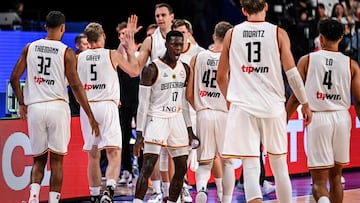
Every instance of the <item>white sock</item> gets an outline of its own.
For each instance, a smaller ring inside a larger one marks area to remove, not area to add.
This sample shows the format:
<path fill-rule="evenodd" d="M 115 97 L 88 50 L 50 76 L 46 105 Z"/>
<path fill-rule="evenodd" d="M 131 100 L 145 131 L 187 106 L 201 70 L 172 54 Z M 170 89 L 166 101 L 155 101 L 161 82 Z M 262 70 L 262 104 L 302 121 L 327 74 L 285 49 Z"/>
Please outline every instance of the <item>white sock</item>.
<path fill-rule="evenodd" d="M 58 203 L 60 199 L 60 193 L 58 192 L 50 191 L 49 196 L 49 203 Z"/>
<path fill-rule="evenodd" d="M 112 187 L 115 191 L 116 185 L 116 181 L 113 179 L 109 179 L 107 180 L 106 181 L 106 186 L 112 186 Z"/>
<path fill-rule="evenodd" d="M 223 186 L 223 195 L 231 196 L 232 197 L 235 185 L 235 173 L 232 159 L 224 159 L 222 160 L 223 170 L 222 184 Z"/>
<path fill-rule="evenodd" d="M 168 200 L 167 199 L 167 203 L 175 203 L 175 202 Z"/>
<path fill-rule="evenodd" d="M 330 203 L 330 201 L 328 197 L 326 196 L 322 196 L 322 198 L 321 196 L 317 202 L 318 203 Z"/>
<path fill-rule="evenodd" d="M 246 158 L 242 159 L 243 164 L 244 180 L 244 185 L 245 197 L 247 201 L 249 201 L 254 199 L 261 198 L 262 200 L 262 195 L 261 190 L 259 185 L 260 171 L 260 165 L 259 158 Z M 292 202 L 290 201 L 284 201 L 285 202 Z M 282 201 L 280 201 L 280 202 L 284 202 Z"/>
<path fill-rule="evenodd" d="M 201 163 L 195 173 L 196 181 L 196 186 L 197 192 L 204 190 L 205 192 L 207 189 L 207 184 L 211 174 L 211 170 L 212 164 L 210 163 Z"/>
<path fill-rule="evenodd" d="M 222 182 L 223 182 L 222 178 L 214 178 L 215 183 L 217 191 L 217 194 L 220 199 L 221 200 L 222 200 L 223 190 Z"/>
<path fill-rule="evenodd" d="M 41 188 L 40 184 L 34 183 L 33 182 L 30 186 L 30 199 L 33 198 L 39 199 L 39 198 L 40 186 Z"/>
<path fill-rule="evenodd" d="M 232 201 L 232 196 L 228 195 L 223 195 L 222 202 L 223 203 L 231 203 Z"/>
<path fill-rule="evenodd" d="M 159 180 L 152 180 L 152 184 L 153 192 L 160 193 L 161 193 L 161 181 Z"/>
<path fill-rule="evenodd" d="M 163 182 L 162 185 L 162 190 L 164 197 L 168 197 L 169 196 L 169 192 L 170 182 Z"/>
<path fill-rule="evenodd" d="M 143 203 L 143 200 L 135 198 L 133 201 L 133 203 Z"/>
<path fill-rule="evenodd" d="M 89 187 L 90 193 L 91 196 L 95 196 L 100 195 L 101 186 L 100 188 L 100 186 L 98 187 Z"/>

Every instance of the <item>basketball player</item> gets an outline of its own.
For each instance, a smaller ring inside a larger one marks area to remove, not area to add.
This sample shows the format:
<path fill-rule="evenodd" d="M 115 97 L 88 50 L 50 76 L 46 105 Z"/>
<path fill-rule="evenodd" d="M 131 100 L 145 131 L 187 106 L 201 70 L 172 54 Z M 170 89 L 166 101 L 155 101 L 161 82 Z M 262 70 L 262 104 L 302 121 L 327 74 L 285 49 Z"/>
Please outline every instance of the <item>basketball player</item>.
<path fill-rule="evenodd" d="M 167 33 L 171 30 L 172 21 L 174 20 L 174 15 L 173 8 L 169 4 L 165 3 L 160 3 L 155 5 L 155 19 L 158 26 L 153 34 L 145 38 L 141 46 L 138 57 L 137 57 L 140 67 L 144 67 L 148 62 L 150 56 L 150 61 L 158 58 L 163 56 L 166 52 L 165 41 L 165 37 Z M 148 201 L 150 203 L 161 203 L 162 201 L 163 195 L 161 191 L 161 184 L 160 177 L 159 162 L 157 162 L 151 177 L 152 181 L 153 194 Z"/>
<path fill-rule="evenodd" d="M 51 11 L 47 14 L 45 27 L 47 34 L 46 38 L 38 40 L 28 44 L 24 47 L 18 60 L 15 65 L 10 78 L 12 87 L 19 102 L 21 119 L 27 119 L 30 141 L 34 163 L 31 171 L 30 186 L 30 195 L 28 203 L 38 203 L 39 199 L 40 185 L 44 176 L 44 169 L 47 163 L 48 156 L 50 156 L 50 165 L 51 171 L 49 201 L 51 203 L 55 203 L 59 202 L 63 178 L 63 160 L 64 156 L 67 152 L 70 139 L 70 109 L 68 103 L 67 85 L 69 84 L 76 98 L 84 110 L 89 119 L 85 121 L 89 126 L 89 130 L 92 135 L 99 136 L 99 128 L 89 105 L 81 82 L 76 71 L 76 56 L 74 51 L 61 42 L 65 29 L 65 15 L 59 11 Z M 20 86 L 20 77 L 26 71 L 26 84 L 22 93 Z"/>
<path fill-rule="evenodd" d="M 223 40 L 226 33 L 232 26 L 230 23 L 222 21 L 216 24 L 213 35 L 214 44 L 210 50 L 203 51 L 193 57 L 190 64 L 190 70 L 189 82 L 186 91 L 187 98 L 196 111 L 197 124 L 196 133 L 199 138 L 202 142 L 200 146 L 197 150 L 198 155 L 199 167 L 196 171 L 196 187 L 197 191 L 196 200 L 197 203 L 207 203 L 207 185 L 213 164 L 213 160 L 217 157 L 218 152 L 222 151 L 224 134 L 222 127 L 226 125 L 227 113 L 228 111 L 226 101 L 219 89 L 216 80 L 217 66 L 223 46 Z M 223 189 L 218 195 L 219 202 L 227 203 L 231 202 L 234 186 L 235 174 L 231 158 L 222 160 L 223 166 L 223 177 L 222 181 Z"/>
<path fill-rule="evenodd" d="M 221 91 L 230 104 L 224 140 L 224 147 L 222 153 L 223 158 L 241 158 L 243 163 L 244 179 L 244 186 L 246 201 L 251 203 L 262 202 L 262 194 L 258 183 L 260 174 L 259 148 L 261 142 L 269 156 L 271 168 L 276 182 L 276 195 L 280 203 L 288 203 L 292 201 L 292 188 L 288 172 L 287 159 L 287 140 L 284 81 L 282 74 L 282 67 L 286 74 L 293 92 L 303 106 L 302 110 L 306 124 L 310 123 L 312 117 L 303 82 L 295 64 L 290 48 L 289 38 L 286 31 L 275 25 L 265 22 L 266 13 L 269 5 L 263 0 L 240 0 L 243 14 L 247 17 L 247 21 L 239 24 L 227 32 L 224 41 L 224 45 L 219 63 L 217 81 Z"/>
<path fill-rule="evenodd" d="M 304 56 L 298 61 L 298 69 L 305 83 L 305 88 L 313 114 L 313 120 L 311 124 L 307 126 L 307 148 L 308 166 L 312 179 L 312 194 L 317 203 L 343 202 L 343 187 L 341 182 L 342 170 L 342 166 L 349 163 L 350 132 L 351 126 L 351 118 L 348 110 L 351 104 L 351 93 L 353 97 L 357 116 L 360 117 L 360 74 L 358 64 L 353 60 L 339 52 L 338 47 L 344 33 L 344 26 L 339 22 L 332 19 L 327 19 L 319 22 L 318 27 L 320 35 L 320 41 L 322 49 Z M 286 106 L 289 119 L 299 104 L 292 94 Z M 330 182 L 330 190 L 327 189 L 327 182 Z"/>
<path fill-rule="evenodd" d="M 86 121 L 87 117 L 84 113 L 83 109 L 80 109 L 80 119 L 84 141 L 84 145 L 83 149 L 88 152 L 88 179 L 90 187 L 91 202 L 97 202 L 100 200 L 101 178 L 102 176 L 100 166 L 100 150 L 105 148 L 108 161 L 108 165 L 105 172 L 106 184 L 106 189 L 100 202 L 112 202 L 115 188 L 120 172 L 122 139 L 120 125 L 118 109 L 120 94 L 120 87 L 116 68 L 119 67 L 132 77 L 136 77 L 140 73 L 140 69 L 136 60 L 135 53 L 134 38 L 133 34 L 125 30 L 125 40 L 124 45 L 127 55 L 127 59 L 116 50 L 104 49 L 106 35 L 101 25 L 97 23 L 89 23 L 86 27 L 84 32 L 87 36 L 91 48 L 78 54 L 78 71 L 81 81 L 83 82 L 90 105 L 100 126 L 100 137 L 94 138 L 89 130 L 89 126 Z M 137 23 L 137 17 L 133 15 L 128 19 L 128 24 Z"/>
<path fill-rule="evenodd" d="M 134 202 L 138 203 L 142 202 L 147 190 L 148 184 L 148 179 L 154 169 L 154 166 L 158 159 L 161 148 L 166 146 L 174 162 L 175 168 L 175 172 L 170 184 L 168 202 L 176 202 L 182 189 L 184 175 L 187 173 L 187 161 L 189 144 L 194 136 L 192 129 L 188 106 L 188 103 L 185 97 L 185 87 L 189 70 L 188 66 L 178 60 L 183 48 L 184 41 L 182 33 L 177 31 L 169 31 L 166 36 L 166 53 L 160 58 L 153 60 L 152 64 L 145 67 L 142 72 L 139 91 L 139 100 L 142 101 L 139 105 L 137 117 L 137 136 L 134 148 L 134 155 L 139 157 L 140 149 L 144 144 L 143 157 L 144 162 L 137 181 Z"/>

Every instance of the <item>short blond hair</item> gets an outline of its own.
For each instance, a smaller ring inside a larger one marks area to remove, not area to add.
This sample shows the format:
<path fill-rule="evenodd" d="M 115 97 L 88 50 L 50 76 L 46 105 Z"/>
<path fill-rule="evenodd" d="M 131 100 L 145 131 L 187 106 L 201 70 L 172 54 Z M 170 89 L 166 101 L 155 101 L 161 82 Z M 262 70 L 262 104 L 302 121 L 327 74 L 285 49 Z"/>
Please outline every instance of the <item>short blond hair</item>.
<path fill-rule="evenodd" d="M 92 22 L 88 24 L 85 29 L 84 32 L 85 33 L 87 37 L 89 42 L 97 42 L 101 36 L 104 32 L 103 28 L 101 24 L 94 22 Z"/>

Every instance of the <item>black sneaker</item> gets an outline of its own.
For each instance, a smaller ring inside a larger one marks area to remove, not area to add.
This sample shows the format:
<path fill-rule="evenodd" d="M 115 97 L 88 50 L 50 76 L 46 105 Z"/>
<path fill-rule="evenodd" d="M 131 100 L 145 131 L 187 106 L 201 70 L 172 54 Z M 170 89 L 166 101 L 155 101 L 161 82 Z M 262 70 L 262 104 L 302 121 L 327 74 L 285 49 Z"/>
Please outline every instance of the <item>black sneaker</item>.
<path fill-rule="evenodd" d="M 100 203 L 101 196 L 99 195 L 95 195 L 97 196 L 91 196 L 90 198 L 90 202 L 93 203 Z"/>
<path fill-rule="evenodd" d="M 114 192 L 114 188 L 111 186 L 107 186 L 103 193 L 103 195 L 100 200 L 100 203 L 113 203 Z"/>

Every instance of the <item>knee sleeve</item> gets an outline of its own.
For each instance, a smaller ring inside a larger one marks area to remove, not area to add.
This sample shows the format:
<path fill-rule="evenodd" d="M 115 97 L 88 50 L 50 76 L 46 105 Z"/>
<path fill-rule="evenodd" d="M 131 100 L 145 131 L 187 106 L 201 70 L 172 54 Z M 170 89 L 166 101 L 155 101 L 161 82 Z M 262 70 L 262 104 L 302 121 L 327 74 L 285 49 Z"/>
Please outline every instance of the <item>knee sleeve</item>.
<path fill-rule="evenodd" d="M 196 186 L 197 192 L 202 191 L 200 190 L 206 191 L 207 189 L 207 184 L 211 174 L 212 162 L 208 162 L 210 163 L 201 163 L 195 173 L 196 179 Z"/>
<path fill-rule="evenodd" d="M 243 163 L 244 181 L 244 187 L 246 200 L 247 202 L 258 198 L 262 199 L 262 195 L 259 184 L 258 184 L 260 176 L 260 164 L 258 160 L 258 158 L 244 158 L 246 159 L 242 159 Z"/>
<path fill-rule="evenodd" d="M 288 172 L 288 168 L 287 164 L 286 155 L 269 155 L 269 159 L 271 168 L 274 176 L 276 188 L 276 194 L 279 201 L 280 202 L 291 202 L 292 200 L 292 188 L 290 178 Z"/>
<path fill-rule="evenodd" d="M 169 155 L 168 154 L 168 150 L 164 148 L 162 148 L 160 152 L 160 158 L 159 162 L 160 160 L 159 165 L 160 171 L 168 171 L 168 159 Z"/>
<path fill-rule="evenodd" d="M 232 196 L 234 190 L 235 184 L 235 173 L 232 159 L 224 159 L 222 160 L 223 170 L 223 176 L 222 180 L 223 184 L 223 195 Z"/>

